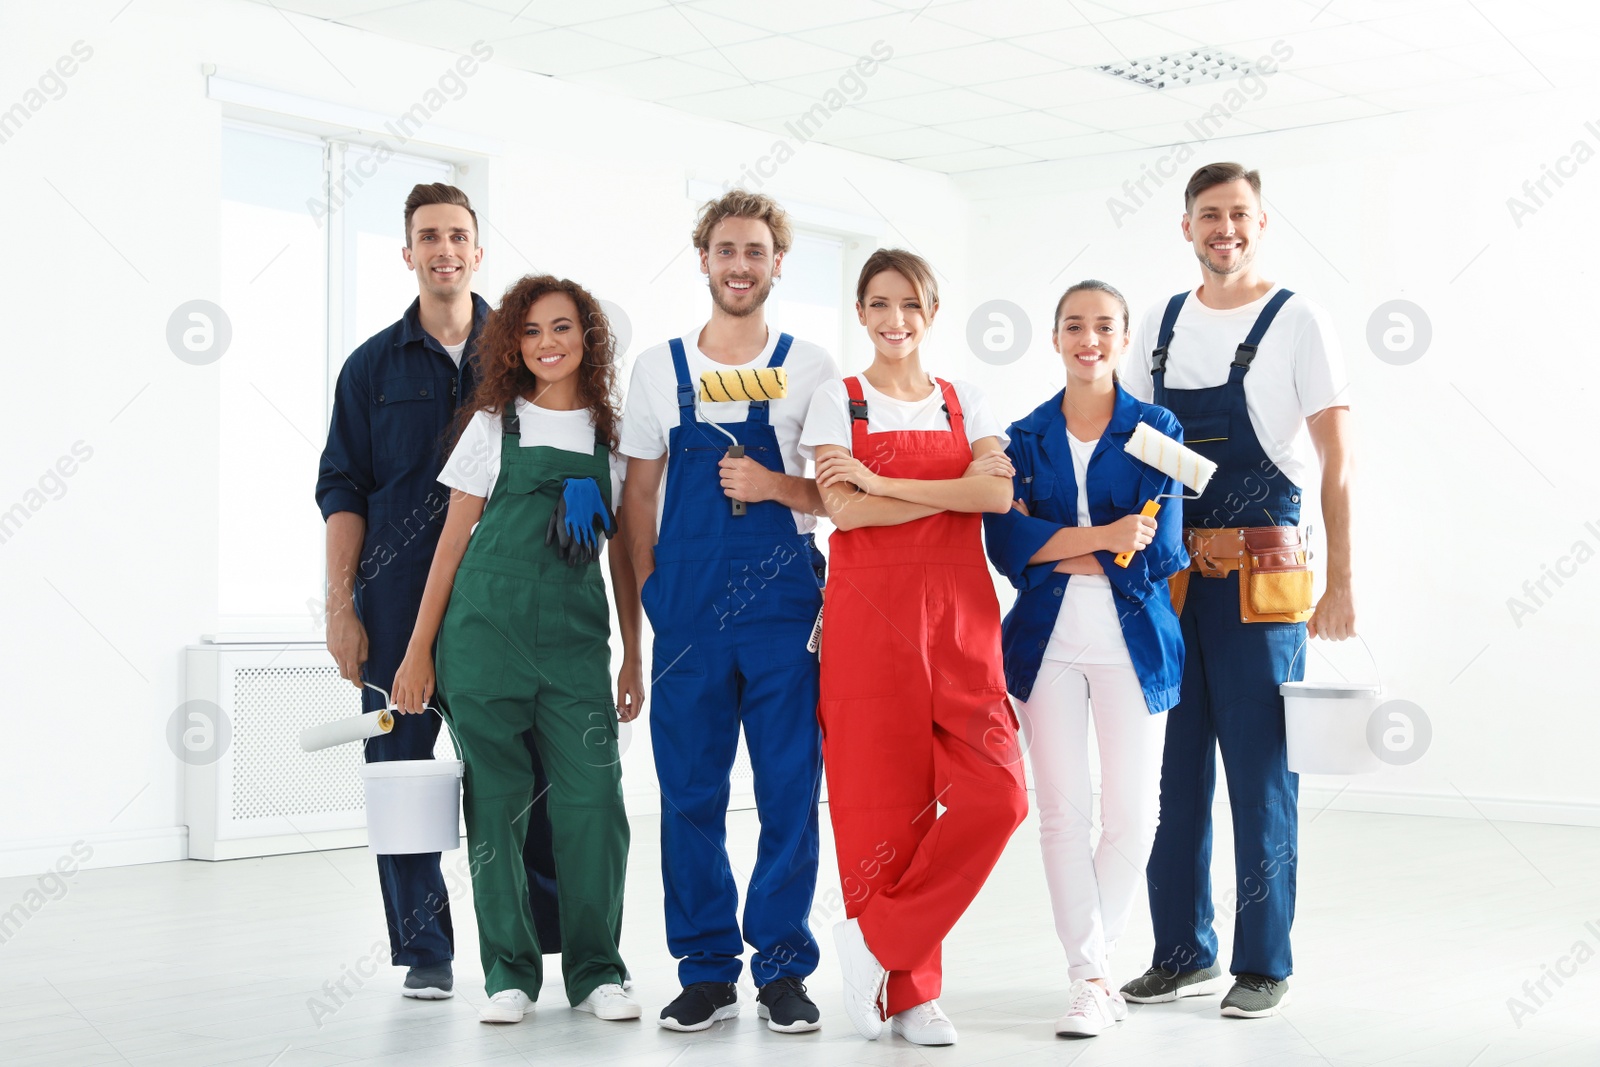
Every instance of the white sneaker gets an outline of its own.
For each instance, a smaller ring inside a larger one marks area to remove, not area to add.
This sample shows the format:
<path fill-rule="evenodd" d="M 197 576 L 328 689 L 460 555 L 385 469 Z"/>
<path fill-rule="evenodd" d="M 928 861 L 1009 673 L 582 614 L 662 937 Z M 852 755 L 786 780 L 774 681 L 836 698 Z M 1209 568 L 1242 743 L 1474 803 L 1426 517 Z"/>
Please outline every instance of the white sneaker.
<path fill-rule="evenodd" d="M 494 994 L 480 1011 L 480 1021 L 486 1023 L 518 1023 L 533 1010 L 533 1003 L 524 992 L 518 989 L 507 989 Z"/>
<path fill-rule="evenodd" d="M 581 1001 L 573 1006 L 573 1010 L 587 1012 L 603 1020 L 628 1020 L 640 1018 L 641 1012 L 640 1005 L 625 993 L 622 986 L 608 983 L 597 986 Z"/>
<path fill-rule="evenodd" d="M 939 1006 L 936 1000 L 930 1000 L 891 1016 L 892 1032 L 915 1044 L 933 1046 L 954 1045 L 957 1041 L 957 1031 Z"/>
<path fill-rule="evenodd" d="M 868 1040 L 876 1040 L 882 1032 L 887 973 L 865 942 L 857 919 L 848 919 L 834 926 L 835 943 L 843 978 L 844 1005 L 848 1017 L 859 1033 Z"/>
<path fill-rule="evenodd" d="M 1080 979 L 1073 982 L 1070 992 L 1069 1010 L 1055 1023 L 1057 1036 L 1094 1037 L 1127 1017 L 1128 1011 L 1125 1000 L 1120 993 L 1108 991 L 1095 982 Z"/>

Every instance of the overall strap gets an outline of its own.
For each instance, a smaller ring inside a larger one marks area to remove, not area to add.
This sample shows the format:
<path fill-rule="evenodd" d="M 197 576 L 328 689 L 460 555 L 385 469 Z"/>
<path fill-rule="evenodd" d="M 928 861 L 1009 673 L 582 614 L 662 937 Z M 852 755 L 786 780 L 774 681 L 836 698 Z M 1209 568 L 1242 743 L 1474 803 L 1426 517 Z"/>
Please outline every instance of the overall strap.
<path fill-rule="evenodd" d="M 1255 358 L 1260 343 L 1284 303 L 1294 295 L 1292 291 L 1285 289 L 1280 289 L 1259 313 L 1257 318 L 1244 342 L 1237 347 L 1235 357 L 1231 366 L 1247 371 Z"/>
<path fill-rule="evenodd" d="M 782 366 L 793 342 L 793 337 L 785 333 L 780 335 L 772 356 L 767 365 L 768 368 L 777 368 Z M 768 422 L 769 401 L 749 401 L 746 422 L 765 426 Z"/>
<path fill-rule="evenodd" d="M 1175 329 L 1176 321 L 1189 293 L 1185 291 L 1170 298 L 1164 311 L 1157 338 L 1157 344 L 1151 354 L 1151 371 L 1153 390 L 1153 401 L 1160 406 L 1165 403 L 1165 392 L 1164 375 L 1168 359 L 1168 351 Z"/>
<path fill-rule="evenodd" d="M 696 386 L 690 379 L 685 350 L 681 339 L 675 338 L 668 341 L 674 366 L 677 383 L 677 400 L 679 411 L 680 425 L 689 425 L 697 422 L 695 407 Z"/>
<path fill-rule="evenodd" d="M 935 382 L 943 392 L 944 408 L 948 417 L 952 434 L 961 442 L 971 447 L 965 428 L 963 412 L 954 386 L 943 379 L 935 378 Z"/>
<path fill-rule="evenodd" d="M 848 397 L 848 411 L 851 422 L 852 444 L 852 454 L 854 458 L 863 461 L 867 454 L 868 420 L 868 408 L 859 379 L 853 375 L 844 379 Z"/>
<path fill-rule="evenodd" d="M 520 418 L 516 411 L 516 398 L 514 397 L 504 405 L 501 415 L 502 430 L 504 434 L 520 438 Z"/>

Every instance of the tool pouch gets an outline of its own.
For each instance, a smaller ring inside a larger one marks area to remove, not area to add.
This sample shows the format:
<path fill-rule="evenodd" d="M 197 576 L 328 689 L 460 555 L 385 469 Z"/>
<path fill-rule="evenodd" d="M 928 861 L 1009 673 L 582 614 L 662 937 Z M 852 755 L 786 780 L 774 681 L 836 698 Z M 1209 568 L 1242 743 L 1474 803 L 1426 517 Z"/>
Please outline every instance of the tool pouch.
<path fill-rule="evenodd" d="M 1278 622 L 1298 623 L 1307 620 L 1312 614 L 1313 578 L 1297 527 L 1249 527 L 1241 531 L 1244 549 L 1239 560 L 1240 617 L 1245 623 Z"/>

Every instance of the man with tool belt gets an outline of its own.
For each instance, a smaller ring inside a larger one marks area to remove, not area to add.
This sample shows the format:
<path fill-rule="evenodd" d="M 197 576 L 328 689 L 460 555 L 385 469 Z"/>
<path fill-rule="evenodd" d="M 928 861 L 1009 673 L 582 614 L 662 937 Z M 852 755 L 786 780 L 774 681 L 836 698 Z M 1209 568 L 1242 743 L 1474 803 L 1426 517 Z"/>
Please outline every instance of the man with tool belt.
<path fill-rule="evenodd" d="M 406 650 L 448 506 L 449 491 L 436 482 L 445 460 L 440 446 L 451 421 L 478 382 L 475 345 L 490 308 L 470 287 L 484 253 L 477 241 L 477 219 L 465 193 L 451 185 L 417 184 L 406 199 L 404 263 L 418 278 L 419 295 L 400 320 L 358 346 L 340 369 L 326 447 L 320 463 L 315 496 L 327 526 L 327 646 L 343 677 L 361 690 L 363 712 L 384 708 L 384 698 L 364 682 L 389 691 Z M 420 999 L 443 999 L 453 995 L 453 929 L 439 853 L 376 856 L 394 965 L 408 967 L 402 995 Z M 531 813 L 524 859 L 540 942 L 547 954 L 560 951 L 554 859 L 547 807 L 542 792 Z M 393 732 L 371 738 L 364 749 L 367 762 L 431 758 L 442 720 L 436 714 L 396 716 Z M 536 767 L 539 755 L 525 736 Z"/>
<path fill-rule="evenodd" d="M 1355 634 L 1350 555 L 1350 430 L 1343 362 L 1330 320 L 1316 305 L 1261 276 L 1255 259 L 1269 219 L 1261 204 L 1259 172 L 1219 162 L 1197 170 L 1186 187 L 1182 230 L 1200 263 L 1202 284 L 1151 310 L 1124 365 L 1129 392 L 1170 409 L 1183 425 L 1185 444 L 1219 464 L 1202 497 L 1184 502 L 1184 526 L 1192 566 L 1171 580 L 1187 654 L 1179 703 L 1168 715 L 1161 781 L 1160 820 L 1146 875 L 1156 944 L 1151 969 L 1121 989 L 1127 1001 L 1153 1004 L 1221 990 L 1210 880 L 1215 751 L 1220 746 L 1232 814 L 1237 885 L 1231 988 L 1221 1003 L 1222 1015 L 1251 1018 L 1272 1015 L 1287 1003 L 1296 884 L 1298 776 L 1287 768 L 1282 682 L 1302 678 L 1307 637 L 1342 640 Z M 1328 551 L 1326 591 L 1312 610 L 1312 578 L 1299 530 L 1304 492 L 1317 470 L 1310 449 L 1321 466 L 1320 494 Z"/>
<path fill-rule="evenodd" d="M 818 724 L 819 661 L 810 638 L 822 601 L 823 558 L 812 539 L 821 500 L 798 442 L 813 392 L 840 373 L 826 350 L 768 327 L 763 310 L 792 239 L 783 208 L 767 196 L 736 189 L 703 206 L 692 238 L 713 300 L 707 325 L 639 355 L 628 390 L 620 451 L 630 458 L 623 492 L 624 528 L 653 635 L 650 731 L 661 796 L 661 853 L 668 948 L 679 962 L 680 995 L 661 1011 L 660 1026 L 681 1031 L 700 1031 L 739 1014 L 737 983 L 745 942 L 755 949 L 751 962 L 759 1015 L 773 1031 L 792 1033 L 818 1029 L 820 1015 L 803 982 L 819 962 L 818 946 L 808 924 L 818 870 L 821 742 Z M 760 824 L 759 844 L 740 922 L 737 888 L 725 845 L 730 777 L 742 728 L 752 769 Z M 788 390 L 776 400 L 697 400 L 703 374 L 769 374 L 782 367 Z"/>

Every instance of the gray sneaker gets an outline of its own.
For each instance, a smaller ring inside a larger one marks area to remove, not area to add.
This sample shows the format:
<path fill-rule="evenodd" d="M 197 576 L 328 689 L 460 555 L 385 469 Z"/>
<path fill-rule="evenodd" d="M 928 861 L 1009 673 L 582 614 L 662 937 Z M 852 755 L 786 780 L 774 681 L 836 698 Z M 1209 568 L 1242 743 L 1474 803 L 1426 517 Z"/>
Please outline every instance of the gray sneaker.
<path fill-rule="evenodd" d="M 431 965 L 415 965 L 408 970 L 402 991 L 402 996 L 419 999 L 447 999 L 453 996 L 453 974 L 450 960 Z"/>
<path fill-rule="evenodd" d="M 1129 1002 L 1144 1004 L 1172 1002 L 1184 997 L 1213 994 L 1220 991 L 1221 967 L 1215 964 L 1207 968 L 1176 972 L 1154 965 L 1141 976 L 1125 984 L 1121 989 L 1122 996 Z"/>
<path fill-rule="evenodd" d="M 1241 974 L 1236 976 L 1234 984 L 1222 1002 L 1221 1015 L 1240 1018 L 1259 1018 L 1274 1015 L 1291 1001 L 1287 979 L 1277 980 L 1254 974 Z"/>

